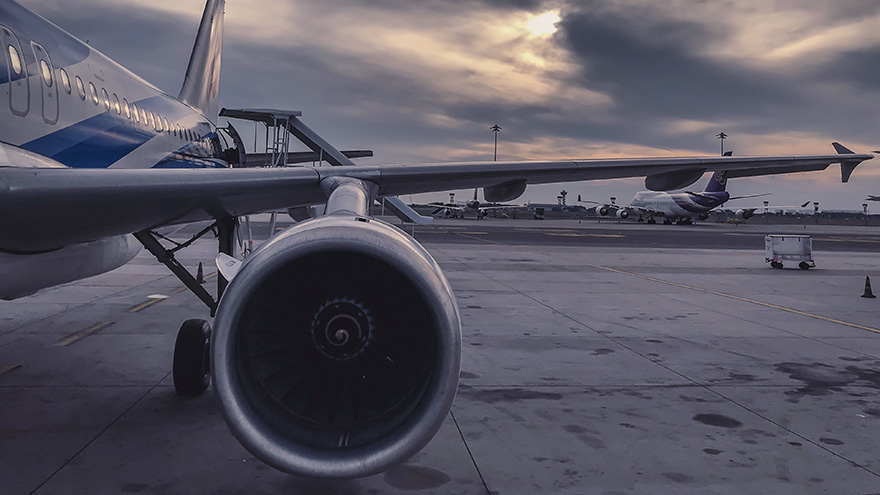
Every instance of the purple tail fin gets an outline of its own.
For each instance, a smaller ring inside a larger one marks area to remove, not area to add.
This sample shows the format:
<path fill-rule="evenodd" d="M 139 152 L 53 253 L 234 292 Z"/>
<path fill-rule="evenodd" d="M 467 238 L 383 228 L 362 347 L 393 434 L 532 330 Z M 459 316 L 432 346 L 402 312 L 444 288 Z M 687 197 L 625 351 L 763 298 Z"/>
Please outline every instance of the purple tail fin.
<path fill-rule="evenodd" d="M 727 179 L 723 171 L 719 171 L 714 173 L 710 179 L 706 187 L 705 192 L 722 192 L 726 190 L 726 185 Z"/>

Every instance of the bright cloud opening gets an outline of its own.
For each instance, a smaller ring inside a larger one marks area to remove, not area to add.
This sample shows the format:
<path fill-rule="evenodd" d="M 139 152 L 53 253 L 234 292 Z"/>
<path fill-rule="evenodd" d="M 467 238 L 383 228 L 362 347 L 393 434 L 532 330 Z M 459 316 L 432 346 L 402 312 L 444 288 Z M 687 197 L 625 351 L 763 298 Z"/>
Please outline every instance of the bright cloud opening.
<path fill-rule="evenodd" d="M 535 16 L 526 23 L 525 27 L 530 31 L 533 36 L 545 37 L 549 37 L 557 31 L 556 25 L 561 19 L 558 11 L 549 11 L 542 14 Z"/>

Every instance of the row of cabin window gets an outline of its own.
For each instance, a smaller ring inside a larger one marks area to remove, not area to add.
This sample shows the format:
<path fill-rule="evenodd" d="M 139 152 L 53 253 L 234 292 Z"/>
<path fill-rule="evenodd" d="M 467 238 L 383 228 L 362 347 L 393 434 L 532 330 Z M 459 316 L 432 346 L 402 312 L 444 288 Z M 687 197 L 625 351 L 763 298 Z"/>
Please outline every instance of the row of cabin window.
<path fill-rule="evenodd" d="M 124 112 L 127 118 L 140 124 L 142 118 L 144 123 L 159 131 L 170 132 L 175 136 L 191 141 L 202 140 L 203 138 L 175 123 L 170 124 L 166 119 L 142 108 L 140 109 L 133 103 L 129 103 L 124 97 L 121 103 L 118 97 L 114 92 L 112 103 L 108 92 L 102 87 L 100 99 L 95 84 L 89 81 L 89 93 L 94 104 L 99 105 L 102 101 L 106 110 L 114 109 L 119 116 Z M 13 45 L 9 44 L 7 48 L 12 64 L 12 68 L 16 75 L 22 75 L 23 67 L 18 51 Z M 52 87 L 54 82 L 51 69 L 45 60 L 40 60 L 40 68 L 43 81 L 47 87 Z M 68 94 L 72 94 L 72 87 L 69 75 L 65 69 L 59 69 L 63 90 Z M 87 97 L 85 86 L 82 79 L 78 75 L 74 77 L 78 94 L 81 100 L 85 101 Z"/>
<path fill-rule="evenodd" d="M 149 126 L 158 131 L 168 132 L 190 141 L 201 140 L 201 137 L 175 123 L 169 123 L 167 119 L 137 106 L 123 98 L 121 102 L 116 94 L 112 93 L 112 101 L 106 89 L 102 88 L 100 98 L 96 86 L 90 81 L 88 85 L 90 99 L 96 106 L 102 103 L 106 110 L 113 108 L 117 114 L 125 114 L 126 118 L 132 119 L 138 124 L 142 120 L 144 124 Z M 68 94 L 72 93 L 71 81 L 66 69 L 60 69 L 61 80 L 64 91 Z M 74 80 L 80 100 L 87 100 L 86 89 L 82 79 L 77 75 Z"/>

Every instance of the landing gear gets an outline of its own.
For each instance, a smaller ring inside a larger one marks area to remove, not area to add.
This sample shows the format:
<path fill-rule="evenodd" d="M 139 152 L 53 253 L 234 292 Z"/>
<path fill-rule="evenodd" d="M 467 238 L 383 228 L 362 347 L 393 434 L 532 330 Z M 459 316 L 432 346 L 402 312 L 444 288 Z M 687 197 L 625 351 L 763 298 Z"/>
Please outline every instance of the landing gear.
<path fill-rule="evenodd" d="M 656 218 L 655 220 L 652 216 L 651 218 L 648 218 L 646 222 L 648 224 L 656 224 Z"/>
<path fill-rule="evenodd" d="M 210 383 L 211 378 L 210 367 L 210 345 L 211 327 L 205 320 L 197 319 L 185 320 L 178 333 L 173 354 L 173 382 L 176 390 L 179 395 L 194 397 L 199 395 L 205 391 Z"/>
<path fill-rule="evenodd" d="M 215 232 L 219 245 L 218 252 L 234 255 L 238 219 L 234 217 L 221 218 L 192 237 L 189 241 L 178 243 L 148 229 L 133 234 L 161 263 L 166 265 L 210 310 L 211 316 L 215 315 L 218 303 L 228 283 L 221 275 L 217 277 L 217 300 L 202 285 L 202 281 L 193 276 L 175 257 L 176 252 L 187 247 L 209 232 Z M 211 377 L 209 349 L 210 345 L 211 327 L 207 321 L 199 319 L 191 319 L 185 321 L 179 330 L 174 348 L 172 373 L 175 389 L 179 395 L 194 397 L 204 392 L 210 383 Z M 160 239 L 173 243 L 174 247 L 168 250 L 160 243 Z"/>
<path fill-rule="evenodd" d="M 778 269 L 782 269 L 783 267 L 783 263 L 781 262 L 776 261 L 772 261 L 770 265 L 773 268 Z"/>
<path fill-rule="evenodd" d="M 668 219 L 664 219 L 663 224 L 666 225 L 672 225 L 672 220 Z"/>

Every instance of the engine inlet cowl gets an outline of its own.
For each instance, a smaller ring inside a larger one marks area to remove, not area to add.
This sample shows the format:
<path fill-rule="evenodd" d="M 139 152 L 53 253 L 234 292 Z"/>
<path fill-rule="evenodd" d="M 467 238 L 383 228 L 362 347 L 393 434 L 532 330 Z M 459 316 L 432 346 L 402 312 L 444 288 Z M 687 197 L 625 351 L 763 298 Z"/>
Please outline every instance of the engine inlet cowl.
<path fill-rule="evenodd" d="M 256 456 L 280 470 L 313 477 L 357 477 L 379 472 L 414 455 L 433 437 L 447 415 L 456 391 L 460 364 L 461 337 L 458 310 L 448 283 L 429 253 L 401 230 L 380 221 L 333 215 L 304 222 L 275 237 L 250 256 L 226 290 L 217 312 L 212 340 L 212 362 L 215 388 L 231 431 Z"/>

